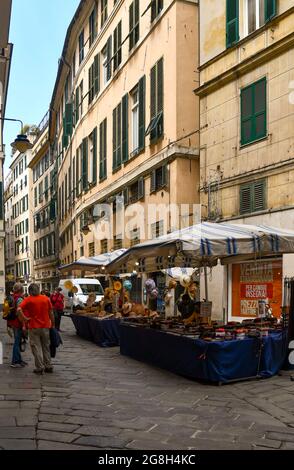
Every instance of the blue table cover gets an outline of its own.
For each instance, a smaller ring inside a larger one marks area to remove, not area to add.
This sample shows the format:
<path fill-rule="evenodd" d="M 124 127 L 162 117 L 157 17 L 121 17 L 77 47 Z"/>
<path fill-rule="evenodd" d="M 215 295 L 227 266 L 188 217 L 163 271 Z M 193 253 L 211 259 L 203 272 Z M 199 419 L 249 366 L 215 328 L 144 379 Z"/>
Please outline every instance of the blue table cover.
<path fill-rule="evenodd" d="M 208 342 L 200 340 L 143 327 L 138 327 L 122 322 L 120 328 L 120 348 L 121 354 L 126 355 L 138 360 L 146 362 L 184 376 L 205 381 L 223 383 L 235 380 L 259 376 L 264 377 L 270 377 L 278 372 L 284 361 L 286 350 L 285 346 L 286 338 L 286 333 L 279 332 L 261 340 L 257 338 L 247 338 L 243 340 L 237 340 L 217 342 Z"/>
<path fill-rule="evenodd" d="M 83 316 L 75 315 L 71 315 L 72 320 L 75 327 L 78 335 L 84 339 L 91 341 L 97 345 L 103 347 L 107 347 L 118 346 L 120 342 L 120 333 L 119 329 L 120 319 L 105 319 L 105 320 Z"/>

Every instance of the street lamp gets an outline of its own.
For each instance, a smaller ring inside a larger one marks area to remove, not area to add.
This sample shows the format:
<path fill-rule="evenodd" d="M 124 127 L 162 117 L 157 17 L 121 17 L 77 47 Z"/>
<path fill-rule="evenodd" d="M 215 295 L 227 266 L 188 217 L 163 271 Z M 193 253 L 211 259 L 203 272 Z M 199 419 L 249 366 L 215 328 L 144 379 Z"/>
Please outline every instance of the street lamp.
<path fill-rule="evenodd" d="M 26 135 L 22 133 L 23 131 L 24 126 L 22 121 L 17 119 L 4 118 L 0 118 L 1 121 L 4 121 L 17 122 L 21 123 L 21 133 L 17 136 L 15 140 L 11 145 L 14 150 L 18 150 L 20 153 L 24 153 L 28 150 L 32 148 L 33 146 L 28 139 Z"/>

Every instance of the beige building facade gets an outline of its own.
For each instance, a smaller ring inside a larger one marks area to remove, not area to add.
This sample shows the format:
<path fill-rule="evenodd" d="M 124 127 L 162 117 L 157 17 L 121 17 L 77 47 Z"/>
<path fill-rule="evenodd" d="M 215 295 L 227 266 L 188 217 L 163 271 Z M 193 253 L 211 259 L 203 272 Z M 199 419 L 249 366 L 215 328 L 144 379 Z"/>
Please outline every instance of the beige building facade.
<path fill-rule="evenodd" d="M 81 2 L 67 34 L 51 104 L 49 134 L 51 143 L 55 142 L 58 165 L 58 217 L 60 262 L 65 265 L 83 256 L 91 256 L 134 244 L 178 227 L 184 219 L 188 225 L 192 219 L 192 204 L 199 204 L 199 117 L 198 98 L 193 92 L 198 83 L 198 2 L 176 0 L 94 1 L 86 0 Z M 112 232 L 103 229 L 103 223 L 122 209 L 126 217 L 124 222 L 114 220 Z M 167 207 L 184 204 L 185 217 L 171 216 Z M 131 218 L 135 203 L 141 215 L 141 219 Z M 159 207 L 159 215 L 149 216 L 150 206 Z M 97 209 L 97 204 L 108 204 L 111 211 Z"/>
<path fill-rule="evenodd" d="M 32 180 L 30 206 L 32 214 L 32 236 L 33 242 L 31 255 L 34 268 L 34 278 L 36 283 L 40 286 L 41 290 L 48 289 L 51 293 L 58 284 L 57 270 L 58 264 L 58 257 L 56 239 L 56 207 L 57 203 L 56 198 L 56 169 L 52 151 L 50 147 L 48 135 L 49 131 L 49 113 L 47 113 L 38 127 L 39 132 L 33 144 L 31 159 L 28 165 Z"/>
<path fill-rule="evenodd" d="M 5 272 L 6 288 L 6 292 L 11 291 L 14 283 L 15 275 L 15 267 L 14 262 L 15 256 L 14 233 L 13 208 L 13 176 L 10 170 L 5 179 L 4 196 L 5 220 Z"/>
<path fill-rule="evenodd" d="M 5 238 L 4 215 L 4 200 L 3 196 L 4 188 L 4 179 L 3 168 L 5 152 L 3 141 L 3 133 L 5 113 L 9 80 L 10 68 L 13 46 L 9 42 L 9 35 L 11 12 L 11 0 L 2 0 L 0 7 L 0 305 L 3 304 L 5 293 L 5 246 L 4 242 Z"/>
<path fill-rule="evenodd" d="M 263 224 L 294 229 L 294 194 L 293 190 L 294 148 L 294 0 L 210 0 L 200 3 L 200 87 L 196 92 L 200 99 L 200 182 L 201 199 L 204 209 L 203 216 L 211 221 L 256 224 Z M 256 269 L 256 262 L 250 266 L 246 265 L 215 269 L 210 287 L 210 293 L 215 306 L 214 315 L 222 316 L 224 311 L 230 319 L 256 315 L 259 297 L 252 294 L 251 300 L 238 291 L 243 273 Z M 279 260 L 261 261 L 258 269 L 261 274 L 266 266 L 271 272 L 271 281 L 262 281 L 269 291 L 265 296 L 275 309 L 279 308 L 282 301 L 282 278 L 286 275 L 293 275 L 293 256 L 288 255 Z M 252 285 L 258 285 L 263 279 L 257 279 Z M 253 277 L 249 275 L 248 282 L 252 282 Z M 220 292 L 219 285 L 225 288 Z M 268 287 L 272 281 L 273 287 Z"/>

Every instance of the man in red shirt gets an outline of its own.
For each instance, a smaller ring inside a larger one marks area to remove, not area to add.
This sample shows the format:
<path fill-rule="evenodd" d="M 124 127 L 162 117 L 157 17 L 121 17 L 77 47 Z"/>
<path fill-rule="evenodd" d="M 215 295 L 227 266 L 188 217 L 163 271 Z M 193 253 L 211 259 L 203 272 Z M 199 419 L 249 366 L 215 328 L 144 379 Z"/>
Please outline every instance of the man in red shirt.
<path fill-rule="evenodd" d="M 49 373 L 53 372 L 50 351 L 50 339 L 49 330 L 54 327 L 55 322 L 51 303 L 48 297 L 40 294 L 40 290 L 38 284 L 30 284 L 28 291 L 30 296 L 24 299 L 18 308 L 18 312 L 20 319 L 27 322 L 28 326 L 31 349 L 35 360 L 35 368 L 34 373 L 39 374 L 43 374 L 44 371 Z"/>

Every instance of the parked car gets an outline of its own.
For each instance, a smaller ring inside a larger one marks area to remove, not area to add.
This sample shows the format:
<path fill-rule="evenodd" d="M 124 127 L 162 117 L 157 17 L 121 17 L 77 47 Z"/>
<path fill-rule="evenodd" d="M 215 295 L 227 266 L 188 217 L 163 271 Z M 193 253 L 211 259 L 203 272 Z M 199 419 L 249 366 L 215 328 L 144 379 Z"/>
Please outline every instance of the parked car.
<path fill-rule="evenodd" d="M 74 308 L 86 305 L 87 300 L 89 294 L 94 292 L 96 295 L 96 302 L 101 301 L 104 295 L 103 287 L 98 279 L 81 278 L 79 279 L 62 279 L 59 283 L 59 287 L 62 288 L 62 292 L 64 296 L 65 309 L 70 309 L 72 304 Z M 69 282 L 69 280 L 76 289 L 73 289 L 77 292 L 72 293 L 69 289 L 65 287 Z"/>

